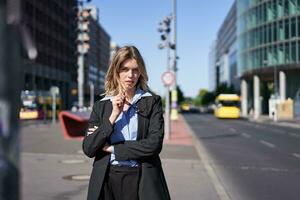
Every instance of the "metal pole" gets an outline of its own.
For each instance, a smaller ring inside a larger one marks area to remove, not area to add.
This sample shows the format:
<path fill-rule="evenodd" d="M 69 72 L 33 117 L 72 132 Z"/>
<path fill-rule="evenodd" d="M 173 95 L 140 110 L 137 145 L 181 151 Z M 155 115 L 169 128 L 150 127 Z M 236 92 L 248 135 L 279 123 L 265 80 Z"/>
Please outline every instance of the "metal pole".
<path fill-rule="evenodd" d="M 52 92 L 52 124 L 55 124 L 56 122 L 56 94 L 53 90 Z"/>
<path fill-rule="evenodd" d="M 166 86 L 166 104 L 165 117 L 166 121 L 165 126 L 165 137 L 168 141 L 170 138 L 170 93 L 169 86 Z"/>
<path fill-rule="evenodd" d="M 90 83 L 90 108 L 91 110 L 94 104 L 94 84 L 92 83 Z"/>
<path fill-rule="evenodd" d="M 79 52 L 78 58 L 77 62 L 78 62 L 77 78 L 78 84 L 78 104 L 79 110 L 82 110 L 84 103 L 84 55 L 81 51 L 81 49 L 80 49 L 76 50 Z M 82 12 L 83 10 L 83 1 L 79 1 L 79 12 Z M 79 19 L 77 25 L 80 30 L 81 23 L 81 19 Z M 79 18 L 81 18 L 81 15 L 78 15 Z M 82 48 L 82 45 L 78 45 L 81 47 L 79 48 Z"/>
<path fill-rule="evenodd" d="M 78 84 L 78 103 L 79 109 L 80 111 L 83 107 L 84 101 L 84 55 L 80 53 L 78 57 L 78 80 L 77 78 Z"/>
<path fill-rule="evenodd" d="M 165 117 L 166 121 L 165 126 L 165 137 L 167 140 L 170 139 L 170 131 L 171 127 L 170 122 L 170 90 L 169 86 L 166 85 L 166 100 Z M 166 38 L 167 56 L 167 71 L 171 70 L 170 69 L 170 56 L 169 33 L 165 36 L 168 38 Z"/>
<path fill-rule="evenodd" d="M 171 120 L 178 120 L 178 113 L 177 106 L 178 108 L 178 103 L 177 82 L 177 43 L 177 1 L 175 0 L 173 0 L 173 15 L 174 25 L 173 38 L 174 42 L 173 43 L 175 47 L 174 50 L 174 55 L 172 69 L 175 75 L 175 80 L 171 90 L 172 90 L 172 95 L 171 97 L 172 101 Z"/>

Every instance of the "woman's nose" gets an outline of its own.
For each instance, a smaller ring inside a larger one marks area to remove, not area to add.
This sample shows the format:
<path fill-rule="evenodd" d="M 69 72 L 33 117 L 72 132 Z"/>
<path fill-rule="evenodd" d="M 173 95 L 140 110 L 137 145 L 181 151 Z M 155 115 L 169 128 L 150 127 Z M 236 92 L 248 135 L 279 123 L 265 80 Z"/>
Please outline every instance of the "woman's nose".
<path fill-rule="evenodd" d="M 129 70 L 128 73 L 128 77 L 133 77 L 133 70 Z"/>

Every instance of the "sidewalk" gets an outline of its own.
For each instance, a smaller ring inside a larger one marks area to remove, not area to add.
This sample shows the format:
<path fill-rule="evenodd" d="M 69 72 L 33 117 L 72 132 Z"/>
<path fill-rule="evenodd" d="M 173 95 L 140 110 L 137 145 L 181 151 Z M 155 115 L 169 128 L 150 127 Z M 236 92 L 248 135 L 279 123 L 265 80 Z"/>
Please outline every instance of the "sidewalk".
<path fill-rule="evenodd" d="M 219 200 L 217 193 L 213 184 L 201 159 L 200 158 L 194 143 L 193 140 L 193 136 L 189 131 L 188 126 L 180 114 L 178 121 L 171 121 L 171 132 L 169 140 L 164 139 L 164 144 L 162 152 L 160 155 L 162 159 L 163 166 L 172 199 L 179 200 L 183 199 L 194 200 Z"/>
<path fill-rule="evenodd" d="M 295 128 L 300 129 L 300 118 L 296 118 L 289 120 L 281 120 L 275 121 L 267 115 L 262 115 L 257 119 L 255 119 L 251 116 L 247 118 L 245 118 L 252 122 L 263 123 L 270 124 L 279 126 Z"/>
<path fill-rule="evenodd" d="M 65 140 L 62 134 L 60 124 L 38 124 L 23 127 L 21 134 L 22 138 L 21 168 L 22 174 L 22 199 L 42 200 L 63 199 L 81 200 L 86 198 L 89 177 L 92 166 L 92 160 L 83 155 L 81 148 L 81 141 L 75 140 Z M 170 139 L 164 141 L 163 149 L 160 155 L 162 159 L 163 166 L 172 199 L 177 200 L 185 199 L 192 200 L 218 200 L 220 199 L 216 190 L 216 186 L 203 161 L 199 156 L 199 150 L 194 140 L 194 136 L 190 134 L 189 128 L 185 123 L 183 117 L 179 115 L 179 120 L 171 124 L 172 130 Z"/>

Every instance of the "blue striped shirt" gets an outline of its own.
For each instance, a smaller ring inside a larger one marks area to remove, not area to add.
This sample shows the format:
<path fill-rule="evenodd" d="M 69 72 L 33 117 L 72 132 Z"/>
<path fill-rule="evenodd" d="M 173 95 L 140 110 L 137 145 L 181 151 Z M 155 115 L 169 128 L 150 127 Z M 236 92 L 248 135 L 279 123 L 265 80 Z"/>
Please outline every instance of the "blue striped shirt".
<path fill-rule="evenodd" d="M 138 100 L 145 96 L 153 96 L 148 92 L 146 92 L 138 88 L 135 93 L 135 94 L 127 111 L 122 111 L 116 120 L 114 128 L 114 131 L 111 136 L 110 141 L 112 145 L 123 141 L 136 140 L 137 138 L 138 120 L 137 109 L 136 104 Z M 111 165 L 124 165 L 133 167 L 138 166 L 138 162 L 135 160 L 117 160 L 116 161 L 114 151 L 111 155 L 110 161 Z M 109 97 L 105 97 L 101 100 L 109 99 L 112 100 L 113 96 Z"/>

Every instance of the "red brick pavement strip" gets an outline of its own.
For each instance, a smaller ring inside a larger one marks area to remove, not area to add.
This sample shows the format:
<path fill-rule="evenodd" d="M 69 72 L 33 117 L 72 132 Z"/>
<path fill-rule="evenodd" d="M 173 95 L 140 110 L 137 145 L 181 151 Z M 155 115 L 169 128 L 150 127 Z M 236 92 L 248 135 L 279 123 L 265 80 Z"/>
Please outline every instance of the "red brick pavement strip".
<path fill-rule="evenodd" d="M 179 117 L 177 121 L 171 121 L 171 131 L 169 140 L 165 139 L 164 140 L 164 144 L 181 145 L 192 146 L 193 144 L 192 140 L 192 136 L 188 133 L 187 124 L 186 125 L 181 115 L 179 115 Z"/>

